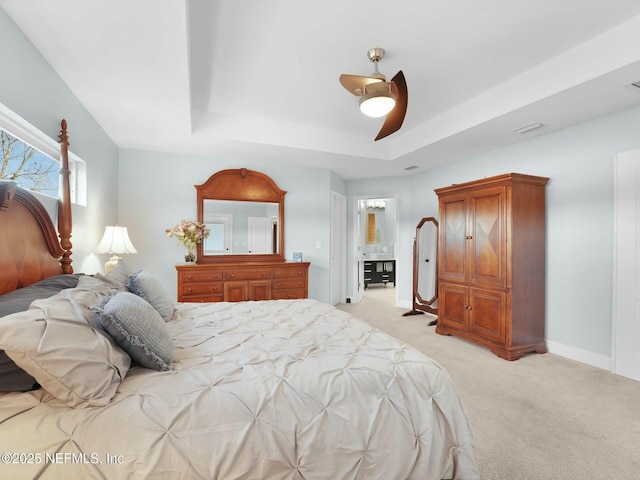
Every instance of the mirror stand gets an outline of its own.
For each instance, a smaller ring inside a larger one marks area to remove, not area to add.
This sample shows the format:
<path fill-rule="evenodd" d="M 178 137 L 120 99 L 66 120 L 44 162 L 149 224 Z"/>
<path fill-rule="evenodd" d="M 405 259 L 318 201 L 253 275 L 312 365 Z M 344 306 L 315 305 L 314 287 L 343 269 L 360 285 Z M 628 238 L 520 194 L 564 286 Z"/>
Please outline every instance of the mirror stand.
<path fill-rule="evenodd" d="M 403 314 L 403 316 L 419 315 L 427 312 L 437 317 L 428 323 L 429 326 L 435 325 L 437 321 L 438 310 L 437 305 L 437 271 L 436 267 L 438 232 L 438 221 L 432 217 L 426 217 L 421 219 L 416 228 L 416 235 L 414 239 L 413 252 L 414 263 L 413 268 L 413 289 L 412 310 Z"/>

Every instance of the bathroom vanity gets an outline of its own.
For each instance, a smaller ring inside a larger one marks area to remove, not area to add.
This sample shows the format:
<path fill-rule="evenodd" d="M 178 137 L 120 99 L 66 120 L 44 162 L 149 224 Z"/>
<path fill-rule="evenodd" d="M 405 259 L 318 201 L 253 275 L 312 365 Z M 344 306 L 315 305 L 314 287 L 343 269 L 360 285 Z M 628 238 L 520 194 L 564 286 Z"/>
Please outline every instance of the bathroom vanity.
<path fill-rule="evenodd" d="M 368 259 L 364 261 L 364 286 L 365 290 L 370 284 L 382 284 L 393 283 L 394 288 L 396 284 L 395 273 L 395 260 L 391 259 L 378 260 Z"/>

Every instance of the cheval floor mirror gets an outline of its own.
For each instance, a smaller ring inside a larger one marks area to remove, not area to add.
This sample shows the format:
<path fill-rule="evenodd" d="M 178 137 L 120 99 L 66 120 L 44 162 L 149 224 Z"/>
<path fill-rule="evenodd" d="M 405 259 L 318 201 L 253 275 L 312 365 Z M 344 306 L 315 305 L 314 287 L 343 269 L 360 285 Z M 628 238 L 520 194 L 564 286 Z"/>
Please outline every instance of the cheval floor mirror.
<path fill-rule="evenodd" d="M 418 315 L 427 312 L 437 317 L 427 324 L 431 326 L 437 323 L 438 308 L 437 303 L 437 264 L 438 221 L 432 217 L 426 217 L 421 219 L 416 228 L 416 233 L 413 246 L 413 289 L 412 310 L 403 314 L 403 316 Z"/>

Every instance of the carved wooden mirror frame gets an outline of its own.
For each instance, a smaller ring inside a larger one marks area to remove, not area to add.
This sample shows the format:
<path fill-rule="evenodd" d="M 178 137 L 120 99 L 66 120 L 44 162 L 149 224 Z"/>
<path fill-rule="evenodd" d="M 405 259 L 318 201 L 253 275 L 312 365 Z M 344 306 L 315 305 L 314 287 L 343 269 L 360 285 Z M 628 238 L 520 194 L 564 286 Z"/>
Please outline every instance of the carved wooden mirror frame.
<path fill-rule="evenodd" d="M 276 262 L 284 262 L 284 198 L 286 191 L 280 189 L 270 177 L 259 172 L 243 168 L 222 170 L 214 174 L 203 184 L 195 186 L 197 193 L 197 216 L 199 222 L 204 222 L 204 200 L 220 200 L 248 202 L 278 203 L 277 253 L 269 254 L 247 254 L 207 255 L 203 254 L 203 243 L 197 244 L 197 264 Z"/>
<path fill-rule="evenodd" d="M 437 297 L 438 288 L 437 281 L 437 267 L 436 263 L 437 257 L 438 223 L 436 219 L 432 217 L 426 217 L 421 219 L 416 228 L 416 235 L 414 239 L 413 252 L 414 263 L 413 268 L 413 305 L 412 310 L 403 314 L 405 316 L 422 314 L 425 312 L 438 316 Z M 430 240 L 433 242 L 433 255 L 428 255 L 429 252 L 420 252 L 421 239 L 421 235 L 426 224 L 435 231 Z M 421 273 L 424 269 L 427 264 L 432 276 L 432 291 L 428 292 L 420 292 L 420 283 Z M 436 319 L 428 324 L 435 325 L 437 321 Z M 431 295 L 425 299 L 425 294 Z"/>

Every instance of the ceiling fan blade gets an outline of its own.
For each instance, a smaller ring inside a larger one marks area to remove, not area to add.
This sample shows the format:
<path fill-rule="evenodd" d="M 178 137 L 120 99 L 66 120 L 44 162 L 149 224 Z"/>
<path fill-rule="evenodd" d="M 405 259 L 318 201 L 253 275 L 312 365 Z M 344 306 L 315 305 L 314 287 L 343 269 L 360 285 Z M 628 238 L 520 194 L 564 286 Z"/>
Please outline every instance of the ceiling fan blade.
<path fill-rule="evenodd" d="M 346 74 L 342 74 L 340 77 L 340 82 L 344 88 L 353 94 L 357 96 L 362 96 L 364 87 L 372 83 L 378 83 L 384 81 L 381 79 L 370 77 L 354 75 Z"/>
<path fill-rule="evenodd" d="M 395 132 L 401 128 L 405 117 L 408 101 L 408 92 L 405 78 L 402 71 L 400 71 L 391 79 L 392 87 L 392 91 L 396 96 L 396 105 L 387 116 L 383 125 L 375 141 L 379 140 Z"/>

